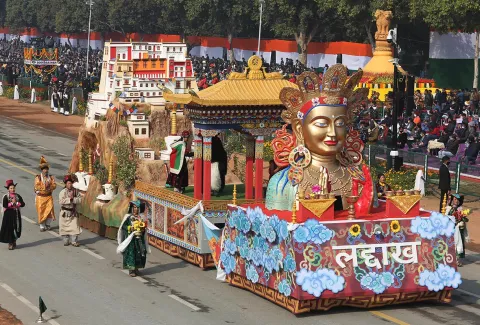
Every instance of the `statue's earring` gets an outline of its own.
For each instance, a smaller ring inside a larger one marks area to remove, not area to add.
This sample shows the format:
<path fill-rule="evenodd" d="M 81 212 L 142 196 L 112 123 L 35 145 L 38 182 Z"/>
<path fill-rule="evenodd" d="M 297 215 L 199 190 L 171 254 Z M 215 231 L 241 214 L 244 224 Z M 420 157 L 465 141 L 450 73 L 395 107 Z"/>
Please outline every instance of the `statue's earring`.
<path fill-rule="evenodd" d="M 311 161 L 311 153 L 304 145 L 300 144 L 291 151 L 289 155 L 289 163 L 291 167 L 288 173 L 288 177 L 294 186 L 299 184 L 303 179 L 304 175 L 303 170 L 310 165 Z"/>

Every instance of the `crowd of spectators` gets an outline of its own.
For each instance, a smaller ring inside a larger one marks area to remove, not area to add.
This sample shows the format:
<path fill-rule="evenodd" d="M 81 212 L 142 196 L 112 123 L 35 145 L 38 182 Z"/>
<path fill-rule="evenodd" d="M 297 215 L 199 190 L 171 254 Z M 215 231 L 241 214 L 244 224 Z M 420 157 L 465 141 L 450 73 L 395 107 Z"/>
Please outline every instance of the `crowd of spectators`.
<path fill-rule="evenodd" d="M 10 40 L 0 39 L 0 73 L 8 76 L 14 83 L 20 77 L 29 77 L 46 84 L 53 83 L 61 81 L 65 84 L 76 81 L 83 81 L 86 77 L 87 49 L 58 43 L 53 45 L 52 48 L 58 48 L 58 65 L 57 72 L 53 74 L 39 74 L 26 73 L 24 65 L 24 48 L 28 47 L 37 46 L 37 48 L 45 47 L 36 43 L 27 43 L 18 38 L 14 38 Z M 99 79 L 103 57 L 103 52 L 98 49 L 90 49 L 89 54 L 89 60 L 88 75 L 93 79 Z"/>
<path fill-rule="evenodd" d="M 437 89 L 434 94 L 431 90 L 426 89 L 423 94 L 416 90 L 414 97 L 415 108 L 411 114 L 407 114 L 406 108 L 399 112 L 398 124 L 397 148 L 442 157 L 447 156 L 462 162 L 470 164 L 475 164 L 480 151 L 479 124 L 479 104 L 480 94 L 475 88 L 471 91 L 464 89 L 453 91 L 449 91 Z M 368 105 L 364 105 L 355 122 L 355 126 L 359 130 L 363 141 L 370 144 L 383 144 L 394 148 L 393 139 L 392 112 L 391 103 L 378 101 L 378 94 L 374 93 Z"/>
<path fill-rule="evenodd" d="M 196 57 L 192 57 L 192 65 L 197 81 L 198 88 L 201 90 L 213 85 L 227 78 L 228 74 L 233 71 L 238 72 L 243 72 L 247 66 L 247 62 L 245 58 L 240 61 L 236 60 L 232 62 L 219 58 L 211 58 L 208 56 Z M 263 64 L 267 72 L 279 72 L 283 74 L 285 78 L 295 83 L 295 77 L 305 71 L 314 71 L 319 72 L 324 70 L 325 68 L 321 69 L 307 68 L 301 63 L 298 60 L 294 61 L 291 59 L 281 60 L 279 64 L 265 62 L 263 56 L 261 56 Z"/>

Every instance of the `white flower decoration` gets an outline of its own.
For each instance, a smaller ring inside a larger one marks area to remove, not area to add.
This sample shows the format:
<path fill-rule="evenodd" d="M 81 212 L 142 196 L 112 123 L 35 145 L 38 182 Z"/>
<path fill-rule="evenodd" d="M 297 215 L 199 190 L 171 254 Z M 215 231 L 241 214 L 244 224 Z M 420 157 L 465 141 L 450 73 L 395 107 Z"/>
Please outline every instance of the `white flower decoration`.
<path fill-rule="evenodd" d="M 320 100 L 317 96 L 316 98 L 313 98 L 312 101 L 313 106 L 317 106 L 320 105 Z"/>
<path fill-rule="evenodd" d="M 297 114 L 297 116 L 299 119 L 303 119 L 304 115 L 303 113 L 299 111 Z"/>

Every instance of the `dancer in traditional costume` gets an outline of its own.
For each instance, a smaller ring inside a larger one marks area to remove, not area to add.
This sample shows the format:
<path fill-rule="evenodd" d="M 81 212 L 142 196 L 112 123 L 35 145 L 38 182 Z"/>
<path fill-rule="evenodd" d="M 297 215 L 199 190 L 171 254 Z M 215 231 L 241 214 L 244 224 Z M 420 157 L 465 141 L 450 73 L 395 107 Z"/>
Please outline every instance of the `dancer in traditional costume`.
<path fill-rule="evenodd" d="M 9 244 L 8 249 L 12 250 L 16 248 L 16 243 L 17 239 L 21 237 L 22 224 L 20 208 L 26 206 L 21 196 L 15 192 L 16 185 L 13 180 L 7 180 L 5 188 L 8 190 L 8 193 L 3 196 L 3 217 L 2 224 L 0 230 L 0 242 Z"/>
<path fill-rule="evenodd" d="M 76 210 L 76 205 L 80 203 L 82 199 L 82 197 L 79 191 L 73 187 L 74 179 L 72 175 L 66 175 L 63 181 L 66 187 L 59 193 L 59 203 L 61 207 L 59 218 L 59 234 L 63 237 L 64 245 L 65 246 L 71 245 L 79 248 L 78 237 L 82 231 L 79 222 L 79 216 Z"/>
<path fill-rule="evenodd" d="M 31 103 L 35 103 L 36 101 L 36 92 L 35 88 L 32 88 L 31 93 Z"/>
<path fill-rule="evenodd" d="M 212 138 L 212 156 L 211 160 L 212 164 L 212 182 L 215 178 L 220 184 L 218 189 L 212 187 L 213 193 L 211 194 L 219 196 L 223 191 L 225 187 L 225 179 L 227 171 L 228 157 L 226 152 L 223 146 L 221 139 L 217 135 Z M 214 164 L 218 165 L 218 169 L 214 170 L 213 167 Z"/>
<path fill-rule="evenodd" d="M 4 93 L 3 88 L 3 84 L 0 80 L 0 96 L 3 96 L 3 91 Z"/>
<path fill-rule="evenodd" d="M 69 96 L 68 95 L 68 90 L 69 89 L 65 88 L 62 95 L 63 97 L 63 114 L 66 116 L 70 115 L 70 113 L 68 103 Z"/>
<path fill-rule="evenodd" d="M 386 192 L 392 190 L 390 186 L 386 182 L 386 178 L 384 174 L 380 174 L 378 177 L 378 181 L 376 184 L 376 190 L 378 198 L 383 199 L 385 199 L 386 195 Z"/>
<path fill-rule="evenodd" d="M 53 112 L 58 112 L 59 110 L 59 103 L 58 94 L 56 88 L 54 88 L 53 91 L 52 98 Z"/>
<path fill-rule="evenodd" d="M 169 175 L 167 179 L 167 184 L 173 187 L 175 192 L 184 193 L 185 189 L 188 185 L 188 169 L 187 164 L 186 157 L 193 157 L 193 152 L 188 151 L 187 144 L 190 134 L 187 130 L 182 133 L 182 138 L 180 138 L 171 144 L 172 151 L 170 155 L 170 171 Z"/>
<path fill-rule="evenodd" d="M 57 95 L 59 99 L 59 108 L 60 108 L 59 112 L 60 114 L 64 114 L 64 104 L 63 89 L 61 88 L 59 88 Z"/>
<path fill-rule="evenodd" d="M 138 268 L 144 268 L 146 263 L 146 256 L 147 252 L 150 253 L 146 231 L 146 222 L 140 217 L 141 209 L 141 203 L 138 199 L 130 202 L 128 213 L 124 217 L 117 234 L 117 241 L 119 246 L 117 248 L 117 254 L 123 254 L 123 269 L 129 270 L 129 274 L 132 278 L 139 274 Z"/>
<path fill-rule="evenodd" d="M 43 156 L 40 159 L 40 163 L 39 167 L 41 171 L 41 174 L 35 177 L 35 182 L 34 187 L 36 195 L 36 206 L 38 217 L 38 223 L 40 226 L 40 231 L 50 230 L 50 225 L 52 220 L 55 220 L 54 206 L 52 194 L 56 188 L 56 184 L 55 180 L 53 176 L 49 175 L 49 164 Z"/>

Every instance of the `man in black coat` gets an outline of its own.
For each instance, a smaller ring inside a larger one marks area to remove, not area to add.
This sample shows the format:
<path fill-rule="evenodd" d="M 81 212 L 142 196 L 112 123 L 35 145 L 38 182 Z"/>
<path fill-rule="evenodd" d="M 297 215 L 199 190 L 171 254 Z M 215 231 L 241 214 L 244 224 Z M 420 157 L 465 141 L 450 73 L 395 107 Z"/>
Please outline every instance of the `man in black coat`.
<path fill-rule="evenodd" d="M 217 195 L 217 196 L 222 193 L 225 187 L 225 178 L 227 171 L 228 158 L 227 153 L 224 148 L 221 140 L 217 135 L 212 138 L 212 155 L 211 162 L 218 162 L 218 166 L 221 179 L 221 187 Z"/>
<path fill-rule="evenodd" d="M 442 158 L 442 164 L 440 168 L 439 177 L 439 188 L 441 192 L 440 201 L 440 213 L 442 210 L 442 206 L 445 196 L 450 195 L 451 189 L 451 178 L 448 166 L 450 163 L 450 159 L 447 155 Z"/>

